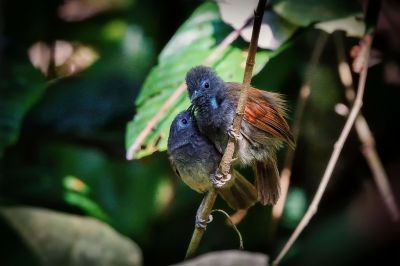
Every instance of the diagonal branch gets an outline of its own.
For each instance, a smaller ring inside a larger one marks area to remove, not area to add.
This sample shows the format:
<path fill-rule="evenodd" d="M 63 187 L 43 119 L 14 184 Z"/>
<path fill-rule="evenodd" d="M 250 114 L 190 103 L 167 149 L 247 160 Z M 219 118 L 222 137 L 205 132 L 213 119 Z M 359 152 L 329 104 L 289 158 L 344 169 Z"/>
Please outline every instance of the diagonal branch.
<path fill-rule="evenodd" d="M 197 212 L 196 216 L 201 218 L 204 221 L 208 221 L 215 201 L 217 196 L 216 188 L 212 188 L 212 189 L 208 191 L 201 204 Z M 206 228 L 196 226 L 192 235 L 191 241 L 190 241 L 185 257 L 185 260 L 194 256 L 197 250 L 203 235 L 206 229 Z"/>
<path fill-rule="evenodd" d="M 174 92 L 160 108 L 158 112 L 153 116 L 147 124 L 145 128 L 141 131 L 133 144 L 129 148 L 126 155 L 127 160 L 132 160 L 135 154 L 141 147 L 146 138 L 152 131 L 159 121 L 164 117 L 167 112 L 171 107 L 187 88 L 185 83 L 183 82 Z M 240 34 L 243 29 L 247 24 L 246 23 L 243 27 L 233 31 L 226 37 L 205 60 L 203 63 L 205 65 L 209 65 L 214 62 L 223 51 L 240 36 Z"/>
<path fill-rule="evenodd" d="M 250 85 L 257 47 L 259 34 L 264 10 L 266 4 L 266 0 L 259 0 L 257 8 L 256 8 L 251 41 L 250 43 L 244 76 L 244 85 L 241 92 L 235 118 L 233 124 L 235 132 L 238 133 L 240 129 L 241 122 L 245 106 L 247 100 L 248 88 Z M 207 220 L 210 214 L 216 198 L 216 189 L 212 188 L 207 194 L 198 211 L 198 215 L 202 220 Z M 218 171 L 222 171 L 222 173 L 229 173 L 233 155 L 235 148 L 235 140 L 231 137 L 221 161 Z M 196 227 L 193 233 L 185 258 L 191 257 L 195 254 L 205 230 L 205 228 Z"/>
<path fill-rule="evenodd" d="M 391 189 L 386 172 L 383 166 L 375 146 L 375 140 L 366 120 L 361 111 L 355 122 L 355 128 L 360 140 L 362 144 L 362 152 L 373 174 L 374 180 L 376 184 L 387 209 L 394 222 L 399 219 L 399 210 L 396 204 L 395 198 Z M 343 43 L 343 38 L 341 34 L 337 32 L 334 36 L 338 61 L 338 70 L 341 81 L 345 88 L 345 94 L 347 101 L 351 104 L 354 102 L 355 92 L 353 85 L 353 80 L 349 64 L 346 59 L 345 51 Z"/>
<path fill-rule="evenodd" d="M 333 151 L 316 193 L 310 205 L 302 219 L 289 239 L 271 265 L 278 265 L 296 240 L 308 224 L 312 217 L 316 214 L 319 204 L 329 182 L 345 142 L 362 106 L 362 100 L 364 93 L 367 74 L 371 42 L 365 44 L 365 53 L 363 53 L 363 67 L 360 76 L 357 93 L 353 106 L 346 122 L 337 142 L 335 143 Z M 371 40 L 372 36 L 370 36 Z"/>

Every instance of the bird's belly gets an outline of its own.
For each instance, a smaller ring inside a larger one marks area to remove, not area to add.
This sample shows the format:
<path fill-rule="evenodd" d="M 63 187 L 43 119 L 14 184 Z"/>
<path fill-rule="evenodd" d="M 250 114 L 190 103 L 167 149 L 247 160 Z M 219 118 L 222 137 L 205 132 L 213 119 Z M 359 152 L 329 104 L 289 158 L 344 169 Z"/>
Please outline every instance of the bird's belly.
<path fill-rule="evenodd" d="M 188 171 L 190 172 L 185 173 L 181 173 L 181 177 L 182 181 L 192 189 L 200 193 L 203 193 L 209 190 L 212 186 L 212 184 L 207 173 L 203 173 Z"/>

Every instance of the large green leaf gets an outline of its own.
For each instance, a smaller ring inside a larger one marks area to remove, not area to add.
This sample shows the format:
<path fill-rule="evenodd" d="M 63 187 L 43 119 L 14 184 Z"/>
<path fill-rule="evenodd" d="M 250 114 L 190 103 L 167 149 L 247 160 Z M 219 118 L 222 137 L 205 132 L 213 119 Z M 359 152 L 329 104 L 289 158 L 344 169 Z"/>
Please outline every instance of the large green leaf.
<path fill-rule="evenodd" d="M 0 214 L 9 222 L 38 257 L 42 265 L 58 265 L 69 266 L 92 265 L 142 265 L 142 254 L 140 248 L 132 241 L 126 237 L 120 234 L 108 225 L 94 219 L 72 215 L 34 207 L 10 207 L 10 208 L 0 208 Z"/>
<path fill-rule="evenodd" d="M 345 17 L 361 13 L 361 8 L 358 1 L 353 0 L 347 1 L 325 0 L 304 0 L 300 1 L 294 0 L 273 0 L 273 7 L 274 11 L 289 21 L 295 24 L 303 26 L 307 26 L 313 22 L 317 22 L 336 19 Z"/>
<path fill-rule="evenodd" d="M 126 137 L 126 147 L 129 149 L 150 120 L 157 113 L 159 109 L 184 80 L 186 73 L 191 67 L 202 64 L 207 57 L 217 48 L 219 43 L 233 30 L 222 21 L 216 3 L 207 2 L 200 6 L 192 15 L 178 30 L 160 54 L 157 66 L 153 68 L 144 83 L 136 102 L 137 107 L 137 114 L 132 121 L 128 123 Z M 134 158 L 140 158 L 156 151 L 161 151 L 166 149 L 169 127 L 176 114 L 189 106 L 189 101 L 185 91 L 175 103 L 158 122 L 155 127 L 145 139 L 140 150 L 134 154 Z M 246 57 L 244 50 L 248 47 L 243 41 L 235 41 L 222 52 L 211 65 L 223 79 L 231 81 L 241 81 L 243 76 Z M 256 58 L 255 74 L 257 73 L 268 60 L 269 52 L 265 51 L 258 51 Z"/>

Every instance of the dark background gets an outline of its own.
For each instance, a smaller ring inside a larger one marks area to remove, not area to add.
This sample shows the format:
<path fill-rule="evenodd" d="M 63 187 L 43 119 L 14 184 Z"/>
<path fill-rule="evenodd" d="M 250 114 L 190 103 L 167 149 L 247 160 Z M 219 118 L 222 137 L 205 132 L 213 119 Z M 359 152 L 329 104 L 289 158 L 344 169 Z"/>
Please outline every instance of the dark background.
<path fill-rule="evenodd" d="M 192 191 L 173 175 L 166 152 L 157 152 L 140 160 L 125 161 L 125 124 L 135 116 L 135 99 L 149 71 L 157 62 L 157 56 L 179 27 L 203 1 L 114 1 L 125 4 L 99 12 L 79 21 L 67 21 L 59 16 L 63 1 L 38 1 L 2 0 L 0 6 L 0 202 L 2 208 L 24 205 L 42 207 L 62 212 L 94 217 L 109 224 L 119 232 L 135 241 L 143 251 L 144 265 L 164 265 L 181 261 L 192 233 L 195 212 L 202 196 Z M 399 249 L 399 223 L 392 223 L 374 184 L 371 172 L 362 154 L 357 134 L 353 130 L 346 143 L 327 190 L 316 215 L 285 258 L 283 265 L 363 265 L 400 264 Z M 346 120 L 334 112 L 335 103 L 345 103 L 344 91 L 337 73 L 336 51 L 332 38 L 328 37 L 328 43 L 311 83 L 313 90 L 305 111 L 295 157 L 288 204 L 280 223 L 276 228 L 271 226 L 270 207 L 256 205 L 238 226 L 244 238 L 245 250 L 261 252 L 274 257 L 288 238 L 305 211 L 316 190 L 336 140 Z M 362 112 L 366 118 L 375 138 L 378 151 L 398 201 L 400 168 L 398 118 L 400 114 L 398 103 L 400 96 L 400 68 L 399 9 L 395 1 L 384 1 L 387 5 L 381 15 L 391 23 L 379 25 L 373 47 L 377 61 L 369 70 Z M 287 95 L 292 119 L 298 92 L 320 31 L 308 26 L 299 30 L 292 38 L 292 45 L 272 59 L 253 80 L 254 87 L 270 88 Z M 29 48 L 40 40 L 52 44 L 54 40 L 64 40 L 93 47 L 99 56 L 97 62 L 74 74 L 64 70 L 50 70 L 47 77 L 33 67 L 28 55 Z M 18 233 L 3 217 L 0 221 L 0 265 L 39 265 L 37 257 Z M 199 253 L 238 248 L 237 237 L 221 216 L 216 214 L 202 241 Z M 357 38 L 345 38 L 347 54 L 359 42 Z M 133 52 L 127 51 L 126 44 L 130 44 L 129 33 L 137 43 Z M 232 211 L 222 202 L 217 202 L 217 207 Z M 68 182 L 79 183 L 77 193 Z M 278 155 L 282 166 L 285 149 Z M 79 189 L 82 181 L 85 189 Z M 94 1 L 94 6 L 102 4 Z"/>

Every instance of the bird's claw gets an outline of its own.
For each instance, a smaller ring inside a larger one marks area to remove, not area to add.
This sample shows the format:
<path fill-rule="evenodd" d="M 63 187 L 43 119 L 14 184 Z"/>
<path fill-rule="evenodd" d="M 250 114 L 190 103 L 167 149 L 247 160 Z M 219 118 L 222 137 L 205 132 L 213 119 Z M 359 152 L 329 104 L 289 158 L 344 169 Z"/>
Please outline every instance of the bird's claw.
<path fill-rule="evenodd" d="M 210 214 L 207 220 L 205 220 L 201 218 L 199 213 L 197 213 L 196 216 L 195 225 L 197 228 L 206 229 L 208 223 L 212 222 L 213 218 L 212 214 L 211 216 Z"/>
<path fill-rule="evenodd" d="M 228 128 L 228 135 L 232 138 L 233 138 L 237 141 L 241 140 L 243 138 L 241 134 L 240 133 L 236 133 L 232 125 Z"/>
<path fill-rule="evenodd" d="M 224 186 L 230 179 L 231 181 L 231 174 L 227 173 L 227 174 L 216 173 L 216 174 L 211 175 L 210 180 L 211 178 L 211 181 L 216 188 L 220 188 Z"/>

